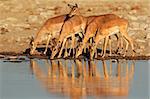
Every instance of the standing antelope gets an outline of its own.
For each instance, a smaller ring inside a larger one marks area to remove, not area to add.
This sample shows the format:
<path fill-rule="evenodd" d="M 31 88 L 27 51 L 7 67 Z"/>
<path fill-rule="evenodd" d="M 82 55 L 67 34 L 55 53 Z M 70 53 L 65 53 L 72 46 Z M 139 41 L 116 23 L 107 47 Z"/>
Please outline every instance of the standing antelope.
<path fill-rule="evenodd" d="M 44 40 L 47 39 L 46 48 L 44 52 L 44 54 L 46 54 L 49 43 L 49 42 L 52 38 L 56 38 L 59 37 L 60 34 L 59 34 L 64 23 L 70 16 L 71 18 L 71 14 L 76 10 L 77 6 L 76 4 L 76 6 L 72 6 L 72 7 L 69 5 L 67 6 L 71 7 L 71 12 L 70 10 L 69 14 L 62 15 L 51 18 L 48 19 L 41 28 L 36 35 L 32 43 L 32 45 L 30 53 L 31 55 L 34 54 L 37 46 L 39 44 Z"/>

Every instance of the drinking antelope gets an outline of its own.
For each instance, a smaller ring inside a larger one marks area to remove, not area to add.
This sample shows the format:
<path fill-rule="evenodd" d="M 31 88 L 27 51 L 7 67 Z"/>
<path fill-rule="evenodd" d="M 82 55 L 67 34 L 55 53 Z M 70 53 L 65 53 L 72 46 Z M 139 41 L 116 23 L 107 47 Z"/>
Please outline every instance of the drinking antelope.
<path fill-rule="evenodd" d="M 95 37 L 95 36 L 97 32 L 99 27 L 100 27 L 106 22 L 110 21 L 111 20 L 118 19 L 119 17 L 113 14 L 107 14 L 103 15 L 95 16 L 94 20 L 90 23 L 89 24 L 87 27 L 84 38 L 81 45 L 80 45 L 76 55 L 77 58 L 82 52 L 82 50 L 86 45 L 86 44 L 89 39 L 89 38 L 94 37 Z"/>
<path fill-rule="evenodd" d="M 52 60 L 57 53 L 59 49 L 57 49 L 61 47 L 60 51 L 59 52 L 58 58 L 60 58 L 66 42 L 67 40 L 67 38 L 72 37 L 72 47 L 74 50 L 75 46 L 75 34 L 79 34 L 81 31 L 84 36 L 85 27 L 92 22 L 95 18 L 99 17 L 103 17 L 105 16 L 105 18 L 107 18 L 109 21 L 109 19 L 119 17 L 115 15 L 111 15 L 111 14 L 109 15 L 113 17 L 106 17 L 108 15 L 92 16 L 86 17 L 84 17 L 82 16 L 78 10 L 78 9 L 75 10 L 73 14 L 74 16 L 66 21 L 65 22 L 62 28 L 62 31 L 61 31 L 59 39 L 57 45 L 53 51 L 52 50 L 52 54 L 51 58 Z M 62 48 L 61 46 L 62 43 Z"/>
<path fill-rule="evenodd" d="M 74 45 L 75 39 L 75 34 L 78 34 L 82 32 L 84 35 L 85 26 L 86 28 L 87 18 L 82 16 L 79 11 L 80 10 L 77 10 L 73 12 L 69 15 L 74 15 L 66 21 L 65 22 L 60 33 L 60 34 L 57 44 L 55 48 L 52 52 L 51 59 L 53 59 L 59 50 L 60 46 L 61 47 L 58 57 L 61 57 L 62 52 L 64 48 L 65 44 L 67 40 L 67 39 L 71 37 L 72 39 L 72 46 L 74 49 L 75 43 Z"/>
<path fill-rule="evenodd" d="M 69 14 L 62 15 L 51 18 L 48 19 L 40 29 L 36 35 L 32 43 L 32 45 L 30 53 L 31 55 L 34 54 L 37 46 L 39 44 L 44 40 L 47 39 L 46 48 L 44 52 L 44 54 L 46 54 L 49 43 L 49 42 L 52 38 L 56 38 L 59 37 L 61 29 L 65 21 L 70 17 L 71 17 L 71 14 L 76 10 L 77 6 L 77 5 L 75 6 L 71 6 L 73 7 L 69 6 L 71 7 L 71 12 L 70 10 Z"/>
<path fill-rule="evenodd" d="M 134 47 L 132 39 L 128 36 L 127 30 L 128 26 L 128 21 L 126 19 L 120 18 L 118 19 L 112 20 L 108 22 L 107 22 L 103 25 L 100 27 L 99 26 L 98 32 L 95 38 L 95 43 L 94 48 L 92 53 L 94 53 L 94 51 L 98 43 L 102 38 L 107 37 L 109 36 L 107 35 L 111 35 L 116 34 L 116 32 L 122 33 L 121 34 L 123 38 L 126 42 L 126 46 L 124 55 L 122 56 L 125 56 L 129 45 L 130 44 L 132 49 L 132 53 L 133 57 L 135 52 L 134 50 Z M 106 43 L 105 42 L 103 56 L 105 56 Z M 93 57 L 93 54 L 90 56 Z"/>
<path fill-rule="evenodd" d="M 104 38 L 106 38 L 106 41 L 104 45 L 103 46 L 103 56 L 101 57 L 104 57 L 106 52 L 106 48 L 107 42 L 109 36 L 115 34 L 119 32 L 125 40 L 126 42 L 126 46 L 124 55 L 124 57 L 126 53 L 129 45 L 130 43 L 133 52 L 132 55 L 134 55 L 134 53 L 135 53 L 132 39 L 128 36 L 127 30 L 128 26 L 128 21 L 125 19 L 121 18 L 118 18 L 104 22 L 100 22 L 104 24 L 100 24 L 100 25 L 97 29 L 97 33 L 95 37 L 95 44 L 94 44 L 92 52 L 90 58 L 91 56 L 91 60 L 93 58 L 96 48 L 97 47 L 100 40 Z M 84 41 L 83 44 L 85 43 Z"/>

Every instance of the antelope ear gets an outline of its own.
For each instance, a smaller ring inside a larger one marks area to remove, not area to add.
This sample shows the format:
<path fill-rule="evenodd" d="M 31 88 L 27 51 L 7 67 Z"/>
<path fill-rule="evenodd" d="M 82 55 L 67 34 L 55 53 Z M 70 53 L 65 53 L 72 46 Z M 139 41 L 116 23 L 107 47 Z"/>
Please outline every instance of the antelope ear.
<path fill-rule="evenodd" d="M 34 37 L 32 35 L 31 40 L 32 41 L 34 41 Z"/>
<path fill-rule="evenodd" d="M 73 6 L 70 4 L 68 4 L 68 8 L 69 6 L 72 10 Z"/>
<path fill-rule="evenodd" d="M 34 40 L 33 35 L 30 39 L 29 37 L 30 41 L 30 44 L 31 46 Z"/>
<path fill-rule="evenodd" d="M 77 2 L 76 4 L 75 2 L 75 6 L 78 8 Z"/>

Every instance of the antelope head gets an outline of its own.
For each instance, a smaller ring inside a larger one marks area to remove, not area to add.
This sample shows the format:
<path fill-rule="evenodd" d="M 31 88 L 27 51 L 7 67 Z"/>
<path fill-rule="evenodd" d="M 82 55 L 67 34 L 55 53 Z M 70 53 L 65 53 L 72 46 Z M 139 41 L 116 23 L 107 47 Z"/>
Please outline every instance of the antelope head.
<path fill-rule="evenodd" d="M 68 5 L 71 9 L 70 13 L 69 11 L 69 16 L 71 16 L 76 15 L 80 13 L 79 10 L 79 9 L 77 4 L 73 5 L 69 4 Z"/>
<path fill-rule="evenodd" d="M 33 36 L 30 40 L 30 54 L 33 54 L 33 50 L 35 45 L 34 43 L 34 39 Z"/>

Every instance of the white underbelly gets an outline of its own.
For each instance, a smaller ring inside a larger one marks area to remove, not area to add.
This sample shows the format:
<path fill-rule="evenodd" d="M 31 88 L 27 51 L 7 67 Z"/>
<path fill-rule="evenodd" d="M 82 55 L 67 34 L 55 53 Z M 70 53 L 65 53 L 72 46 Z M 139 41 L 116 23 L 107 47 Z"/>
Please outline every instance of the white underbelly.
<path fill-rule="evenodd" d="M 119 27 L 117 26 L 113 27 L 108 29 L 109 33 L 109 37 L 111 35 L 113 35 L 119 32 Z"/>

